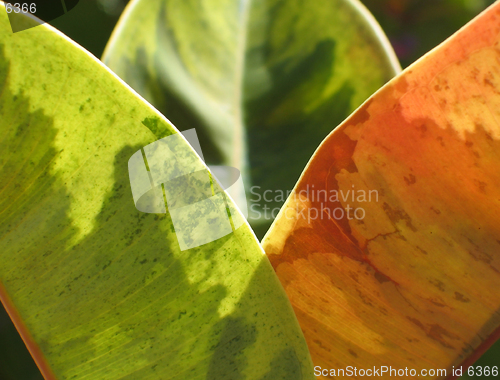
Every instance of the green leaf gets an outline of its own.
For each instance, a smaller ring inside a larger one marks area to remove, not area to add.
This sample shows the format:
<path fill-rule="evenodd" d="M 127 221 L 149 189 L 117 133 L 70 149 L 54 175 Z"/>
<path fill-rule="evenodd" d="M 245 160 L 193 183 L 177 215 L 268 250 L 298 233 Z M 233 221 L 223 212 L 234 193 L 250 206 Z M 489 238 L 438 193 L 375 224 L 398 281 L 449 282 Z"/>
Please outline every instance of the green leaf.
<path fill-rule="evenodd" d="M 104 53 L 103 61 L 114 71 L 165 115 L 181 130 L 196 128 L 208 163 L 232 165 L 244 173 L 247 196 L 251 201 L 249 220 L 259 236 L 265 232 L 314 151 L 327 134 L 383 84 L 399 71 L 399 64 L 381 29 L 366 9 L 356 0 L 253 0 L 133 0 L 124 13 Z"/>
<path fill-rule="evenodd" d="M 13 34 L 6 12 L 0 8 L 0 296 L 46 379 L 313 379 L 312 365 L 306 344 L 288 300 L 268 261 L 247 224 L 219 239 L 181 252 L 170 214 L 141 213 L 135 208 L 129 180 L 128 161 L 134 153 L 159 138 L 178 135 L 176 129 L 87 52 L 45 24 Z M 181 140 L 175 148 L 177 162 L 187 168 L 204 165 L 185 141 Z M 18 14 L 14 21 L 27 24 L 36 22 Z M 233 226 L 240 216 L 232 213 Z M 154 133 L 145 124 L 155 125 Z M 208 186 L 217 193 L 217 186 Z"/>

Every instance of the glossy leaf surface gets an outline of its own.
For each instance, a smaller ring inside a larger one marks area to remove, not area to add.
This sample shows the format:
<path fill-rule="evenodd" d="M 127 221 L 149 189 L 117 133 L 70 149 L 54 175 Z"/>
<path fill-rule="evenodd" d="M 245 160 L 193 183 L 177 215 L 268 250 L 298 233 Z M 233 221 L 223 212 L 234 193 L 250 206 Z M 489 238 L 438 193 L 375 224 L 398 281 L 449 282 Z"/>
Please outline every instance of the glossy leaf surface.
<path fill-rule="evenodd" d="M 345 368 L 350 365 L 366 369 L 381 365 L 412 369 L 446 369 L 448 378 L 452 378 L 452 367 L 470 362 L 500 335 L 500 282 L 500 4 L 497 3 L 450 39 L 406 70 L 372 97 L 323 142 L 310 161 L 296 187 L 262 243 L 295 309 L 310 349 L 314 364 L 323 368 Z"/>
<path fill-rule="evenodd" d="M 87 52 L 45 24 L 27 29 L 34 21 L 19 15 L 13 17 L 25 31 L 12 33 L 6 13 L 1 5 L 0 18 L 0 297 L 47 379 L 313 379 L 310 358 L 298 324 L 284 292 L 253 234 L 246 224 L 221 239 L 181 252 L 170 214 L 139 213 L 133 202 L 127 164 L 132 154 L 159 138 L 176 135 L 176 129 Z M 176 147 L 178 164 L 187 167 L 204 165 L 183 139 Z M 233 223 L 240 215 L 232 214 Z"/>
<path fill-rule="evenodd" d="M 232 165 L 243 172 L 248 197 L 252 202 L 249 219 L 260 237 L 265 232 L 314 151 L 328 133 L 399 70 L 399 64 L 381 29 L 365 8 L 356 0 L 279 1 L 275 0 L 135 0 L 128 6 L 105 51 L 103 61 L 114 71 L 155 106 L 181 130 L 196 128 L 208 163 Z"/>

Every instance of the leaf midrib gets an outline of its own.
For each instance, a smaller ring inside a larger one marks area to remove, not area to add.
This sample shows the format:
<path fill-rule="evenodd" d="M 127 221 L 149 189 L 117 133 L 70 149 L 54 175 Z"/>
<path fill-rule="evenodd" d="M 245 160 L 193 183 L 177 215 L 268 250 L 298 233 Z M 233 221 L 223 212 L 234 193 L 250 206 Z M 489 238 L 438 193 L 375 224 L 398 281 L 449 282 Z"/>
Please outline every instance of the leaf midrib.
<path fill-rule="evenodd" d="M 234 101 L 235 106 L 233 114 L 233 123 L 235 127 L 233 138 L 233 150 L 231 162 L 233 166 L 237 168 L 242 172 L 244 171 L 244 163 L 246 152 L 244 142 L 243 103 L 243 83 L 245 64 L 245 56 L 247 41 L 247 34 L 249 18 L 249 12 L 251 0 L 239 0 L 240 18 L 240 22 L 238 23 L 240 26 L 237 38 L 237 48 L 235 60 L 236 64 L 235 70 Z"/>

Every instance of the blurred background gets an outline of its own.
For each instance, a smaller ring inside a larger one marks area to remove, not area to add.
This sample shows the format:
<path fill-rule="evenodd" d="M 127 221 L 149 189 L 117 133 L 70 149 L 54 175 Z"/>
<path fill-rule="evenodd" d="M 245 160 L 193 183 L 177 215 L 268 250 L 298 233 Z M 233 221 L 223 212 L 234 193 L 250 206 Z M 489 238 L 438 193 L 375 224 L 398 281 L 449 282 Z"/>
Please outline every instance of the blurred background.
<path fill-rule="evenodd" d="M 361 0 L 378 21 L 387 35 L 394 48 L 403 68 L 409 65 L 450 36 L 495 1 L 493 0 Z M 128 2 L 127 0 L 80 0 L 73 10 L 50 23 L 98 57 L 101 56 L 107 41 L 120 15 Z M 0 380 L 43 380 L 24 344 L 0 303 Z M 475 363 L 479 366 L 500 366 L 500 340 Z M 469 377 L 465 374 L 461 379 L 479 379 L 484 377 Z M 483 378 L 491 379 L 493 376 Z"/>

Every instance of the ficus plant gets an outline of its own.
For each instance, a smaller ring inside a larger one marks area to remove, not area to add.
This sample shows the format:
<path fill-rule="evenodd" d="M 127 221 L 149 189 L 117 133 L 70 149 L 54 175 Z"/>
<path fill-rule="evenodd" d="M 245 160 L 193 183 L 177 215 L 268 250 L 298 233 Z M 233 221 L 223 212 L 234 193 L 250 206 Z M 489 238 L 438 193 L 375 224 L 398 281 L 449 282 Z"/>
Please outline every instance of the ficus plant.
<path fill-rule="evenodd" d="M 100 61 L 54 28 L 22 13 L 8 14 L 0 5 L 0 298 L 45 379 L 170 379 L 251 380 L 343 378 L 338 369 L 356 368 L 353 379 L 391 367 L 404 379 L 426 373 L 432 379 L 452 379 L 464 374 L 498 377 L 499 366 L 469 367 L 500 336 L 500 4 L 495 4 L 430 53 L 402 72 L 388 41 L 370 13 L 357 0 L 252 0 L 133 0 L 123 14 Z M 168 184 L 161 184 L 167 212 L 146 212 L 136 205 L 130 157 L 147 158 L 145 168 L 153 185 L 157 171 L 148 151 L 158 140 L 173 142 L 170 158 L 160 168 L 182 167 L 184 172 L 201 175 L 181 183 L 186 202 L 205 194 L 211 207 L 185 208 L 168 201 Z M 220 225 L 214 213 L 217 197 L 231 230 L 222 237 L 188 249 L 181 242 L 176 218 L 184 217 L 198 240 Z M 246 191 L 227 194 L 209 171 L 210 164 L 239 168 Z M 194 128 L 205 160 L 179 132 Z M 248 223 L 233 200 L 244 197 L 249 207 Z M 285 205 L 276 195 L 287 194 Z"/>

